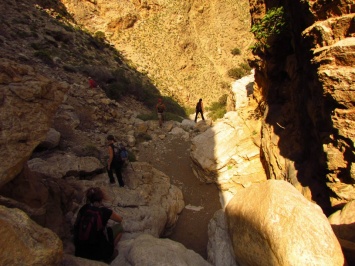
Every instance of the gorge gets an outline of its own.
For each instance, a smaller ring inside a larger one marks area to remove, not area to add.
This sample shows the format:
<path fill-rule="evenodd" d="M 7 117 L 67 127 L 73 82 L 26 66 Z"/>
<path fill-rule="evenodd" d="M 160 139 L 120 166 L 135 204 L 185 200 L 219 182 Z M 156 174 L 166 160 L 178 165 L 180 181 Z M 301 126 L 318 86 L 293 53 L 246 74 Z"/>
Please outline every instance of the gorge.
<path fill-rule="evenodd" d="M 110 265 L 288 265 L 351 265 L 355 263 L 354 206 L 355 192 L 353 103 L 355 72 L 355 3 L 350 0 L 330 0 L 238 1 L 217 1 L 127 0 L 123 1 L 85 0 L 5 0 L 0 3 L 0 70 L 0 141 L 1 145 L 0 204 L 1 246 L 0 265 L 99 265 L 104 264 L 74 257 L 71 230 L 78 209 L 83 203 L 85 189 L 91 186 L 104 187 L 110 199 L 106 204 L 124 215 L 125 234 L 119 246 L 119 255 Z M 144 149 L 151 151 L 151 158 L 168 154 L 161 146 L 166 141 L 190 143 L 191 168 L 199 182 L 216 185 L 220 194 L 221 209 L 214 214 L 208 226 L 208 243 L 205 257 L 169 239 L 187 204 L 181 184 L 143 158 Z M 112 134 L 126 143 L 132 153 L 131 164 L 124 173 L 128 189 L 108 186 L 106 171 L 106 134 Z M 225 116 L 219 120 L 194 123 L 187 118 L 197 100 L 202 97 L 209 108 L 224 95 L 228 96 Z M 179 121 L 168 120 L 160 130 L 156 120 L 142 118 L 151 116 L 157 97 L 163 97 L 172 113 L 179 117 Z M 254 71 L 236 82 L 228 72 L 247 63 Z M 98 89 L 89 89 L 88 76 L 95 78 L 99 85 Z"/>

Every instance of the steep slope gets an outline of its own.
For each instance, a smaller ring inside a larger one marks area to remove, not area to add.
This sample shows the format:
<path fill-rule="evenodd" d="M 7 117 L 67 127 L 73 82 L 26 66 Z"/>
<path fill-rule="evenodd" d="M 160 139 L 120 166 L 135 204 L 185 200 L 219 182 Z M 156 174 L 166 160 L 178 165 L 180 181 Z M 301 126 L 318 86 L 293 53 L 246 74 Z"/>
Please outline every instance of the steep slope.
<path fill-rule="evenodd" d="M 106 0 L 92 1 L 79 1 L 63 0 L 64 4 L 77 22 L 84 25 L 92 32 L 103 32 L 107 38 L 141 72 L 147 74 L 162 93 L 176 97 L 184 105 L 193 106 L 198 99 L 202 97 L 207 104 L 217 100 L 221 95 L 229 93 L 230 82 L 233 80 L 227 76 L 227 71 L 246 61 L 253 38 L 250 32 L 250 18 L 248 1 L 203 1 L 140 1 L 128 0 L 115 2 Z M 238 48 L 242 54 L 234 56 L 230 53 L 233 48 Z"/>

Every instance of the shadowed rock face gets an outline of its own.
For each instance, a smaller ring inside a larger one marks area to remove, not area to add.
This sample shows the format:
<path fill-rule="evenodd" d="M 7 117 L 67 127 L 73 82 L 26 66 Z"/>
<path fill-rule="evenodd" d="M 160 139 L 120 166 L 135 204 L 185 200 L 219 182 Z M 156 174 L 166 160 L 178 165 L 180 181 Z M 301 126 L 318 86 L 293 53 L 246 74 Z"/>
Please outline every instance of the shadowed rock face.
<path fill-rule="evenodd" d="M 0 112 L 1 130 L 0 141 L 1 145 L 0 154 L 1 161 L 0 176 L 0 187 L 7 183 L 20 173 L 24 164 L 28 159 L 37 145 L 44 139 L 52 123 L 52 119 L 67 90 L 69 89 L 69 85 L 64 82 L 57 82 L 56 80 L 44 77 L 36 68 L 5 60 L 1 60 L 0 65 L 1 72 L 0 79 Z"/>
<path fill-rule="evenodd" d="M 284 32 L 270 40 L 270 47 L 255 52 L 255 96 L 262 107 L 265 119 L 262 129 L 262 143 L 261 150 L 265 158 L 264 162 L 269 178 L 288 180 L 308 198 L 320 204 L 327 213 L 331 207 L 341 207 L 348 201 L 355 198 L 354 187 L 354 152 L 354 103 L 355 93 L 353 87 L 355 77 L 354 62 L 355 38 L 354 5 L 353 1 L 332 1 L 328 3 L 317 1 L 286 1 L 284 7 L 287 16 L 288 26 Z M 273 7 L 273 1 L 250 1 L 252 18 L 254 22 L 263 16 L 269 8 Z"/>

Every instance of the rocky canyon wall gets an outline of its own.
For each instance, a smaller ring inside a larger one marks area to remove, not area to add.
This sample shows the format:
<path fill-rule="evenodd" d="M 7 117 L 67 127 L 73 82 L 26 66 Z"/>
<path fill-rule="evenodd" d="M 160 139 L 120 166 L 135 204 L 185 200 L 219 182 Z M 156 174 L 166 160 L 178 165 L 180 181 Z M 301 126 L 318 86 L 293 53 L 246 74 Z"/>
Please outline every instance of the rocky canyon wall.
<path fill-rule="evenodd" d="M 325 211 L 335 207 L 341 207 L 345 203 L 355 198 L 354 179 L 354 115 L 355 47 L 355 3 L 349 0 L 331 1 L 258 1 L 250 0 L 251 12 L 253 24 L 257 23 L 272 7 L 283 7 L 285 18 L 287 23 L 282 32 L 267 39 L 269 46 L 254 50 L 254 59 L 250 62 L 255 69 L 255 79 L 254 96 L 257 100 L 264 117 L 262 132 L 261 150 L 265 168 L 270 178 L 287 180 L 302 192 L 305 196 L 321 205 Z"/>
<path fill-rule="evenodd" d="M 138 71 L 146 74 L 164 95 L 173 96 L 182 104 L 193 107 L 198 99 L 203 98 L 206 104 L 216 101 L 221 95 L 229 93 L 230 84 L 233 80 L 227 74 L 228 70 L 236 67 L 241 63 L 246 62 L 246 58 L 250 55 L 250 47 L 253 41 L 253 36 L 249 31 L 250 27 L 249 2 L 245 0 L 241 1 L 200 1 L 174 1 L 170 0 L 158 1 L 154 0 L 144 1 L 131 0 L 117 1 L 102 0 L 92 1 L 62 0 L 67 9 L 78 23 L 83 25 L 94 33 L 103 32 L 108 40 L 125 56 Z M 231 52 L 233 48 L 238 48 L 242 54 L 233 56 Z"/>

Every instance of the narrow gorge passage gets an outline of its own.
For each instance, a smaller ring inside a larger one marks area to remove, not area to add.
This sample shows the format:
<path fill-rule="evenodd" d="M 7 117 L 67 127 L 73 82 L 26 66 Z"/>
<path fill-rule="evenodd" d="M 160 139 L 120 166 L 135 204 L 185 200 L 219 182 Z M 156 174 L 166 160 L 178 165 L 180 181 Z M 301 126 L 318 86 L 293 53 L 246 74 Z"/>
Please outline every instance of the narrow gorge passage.
<path fill-rule="evenodd" d="M 180 215 L 176 226 L 173 233 L 169 238 L 177 242 L 182 243 L 185 247 L 194 251 L 206 259 L 207 255 L 208 231 L 208 224 L 214 213 L 221 208 L 219 200 L 219 194 L 216 185 L 212 184 L 206 184 L 198 180 L 193 173 L 191 167 L 191 161 L 189 153 L 191 142 L 182 140 L 179 136 L 168 135 L 162 140 L 159 139 L 146 146 L 142 145 L 139 149 L 139 161 L 145 161 L 150 163 L 157 169 L 168 175 L 171 179 L 172 183 L 181 189 L 184 197 L 185 206 L 189 205 L 197 207 L 204 207 L 200 211 L 184 208 Z"/>

